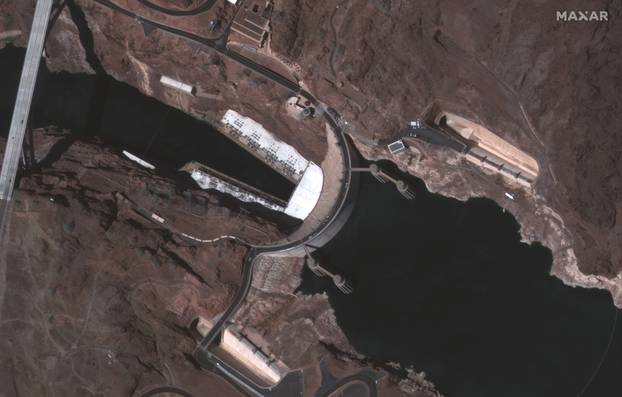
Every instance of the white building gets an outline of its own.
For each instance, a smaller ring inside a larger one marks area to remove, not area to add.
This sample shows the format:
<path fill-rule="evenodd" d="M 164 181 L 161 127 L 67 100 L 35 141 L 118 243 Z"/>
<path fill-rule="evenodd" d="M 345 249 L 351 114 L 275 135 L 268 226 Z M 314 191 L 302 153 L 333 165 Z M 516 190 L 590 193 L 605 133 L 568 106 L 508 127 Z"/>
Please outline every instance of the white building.
<path fill-rule="evenodd" d="M 246 149 L 272 167 L 278 172 L 294 182 L 298 182 L 309 165 L 309 161 L 304 158 L 295 148 L 277 139 L 259 123 L 248 117 L 243 116 L 232 110 L 228 110 L 225 114 L 221 121 L 226 127 L 229 137 L 239 143 Z"/>
<path fill-rule="evenodd" d="M 285 206 L 277 199 L 246 185 L 199 164 L 194 162 L 187 164 L 182 170 L 189 172 L 202 189 L 214 189 L 233 196 L 242 201 L 259 203 L 272 210 L 283 212 L 292 217 L 302 220 L 306 219 L 315 207 L 321 195 L 324 179 L 323 171 L 319 166 L 303 157 L 297 150 L 290 145 L 277 139 L 259 123 L 232 110 L 228 110 L 222 120 L 226 127 L 230 138 L 237 142 L 250 152 L 297 185 Z"/>
<path fill-rule="evenodd" d="M 166 76 L 161 76 L 160 82 L 164 85 L 171 88 L 178 90 L 191 95 L 195 95 L 196 91 L 195 87 L 184 83 Z"/>
<path fill-rule="evenodd" d="M 276 384 L 289 372 L 289 368 L 281 361 L 273 358 L 263 352 L 261 348 L 257 346 L 246 337 L 234 326 L 229 326 L 223 331 L 218 348 L 232 357 L 236 362 L 244 367 L 251 373 L 269 384 Z M 209 332 L 213 326 L 212 322 L 200 316 L 196 324 L 196 329 L 201 336 L 205 337 Z"/>

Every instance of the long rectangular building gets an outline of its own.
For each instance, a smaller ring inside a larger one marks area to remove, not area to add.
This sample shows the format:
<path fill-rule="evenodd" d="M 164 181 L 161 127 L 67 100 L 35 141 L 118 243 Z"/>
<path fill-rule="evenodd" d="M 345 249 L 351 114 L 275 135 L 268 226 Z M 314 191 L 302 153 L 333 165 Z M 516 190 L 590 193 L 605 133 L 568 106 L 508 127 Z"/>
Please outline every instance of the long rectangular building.
<path fill-rule="evenodd" d="M 243 116 L 232 110 L 228 110 L 221 121 L 226 126 L 225 133 L 233 140 L 288 179 L 294 183 L 298 183 L 309 165 L 309 161 L 304 158 L 295 148 L 275 138 L 272 133 L 268 131 L 260 124 L 248 117 Z"/>

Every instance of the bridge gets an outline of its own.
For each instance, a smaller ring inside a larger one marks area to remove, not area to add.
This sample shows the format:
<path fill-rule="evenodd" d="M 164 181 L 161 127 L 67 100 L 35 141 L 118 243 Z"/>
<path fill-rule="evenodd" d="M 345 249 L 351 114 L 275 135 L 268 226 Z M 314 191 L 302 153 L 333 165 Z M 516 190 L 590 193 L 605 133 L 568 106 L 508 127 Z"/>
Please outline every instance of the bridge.
<path fill-rule="evenodd" d="M 8 137 L 5 150 L 2 167 L 0 173 L 0 236 L 4 239 L 4 234 L 10 215 L 10 203 L 21 156 L 33 97 L 44 46 L 49 19 L 53 4 L 53 0 L 38 0 L 36 6 L 34 17 L 23 67 Z"/>

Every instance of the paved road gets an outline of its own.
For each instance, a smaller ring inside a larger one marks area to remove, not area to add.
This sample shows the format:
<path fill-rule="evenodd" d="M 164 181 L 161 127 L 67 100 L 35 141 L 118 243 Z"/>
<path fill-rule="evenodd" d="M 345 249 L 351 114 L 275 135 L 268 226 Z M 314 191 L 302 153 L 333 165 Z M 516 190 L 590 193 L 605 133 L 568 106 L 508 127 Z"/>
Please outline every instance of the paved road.
<path fill-rule="evenodd" d="M 207 0 L 202 4 L 193 9 L 187 10 L 178 10 L 166 8 L 153 3 L 148 0 L 137 0 L 142 4 L 152 9 L 168 15 L 177 16 L 190 16 L 199 14 L 205 12 L 209 11 L 213 6 L 217 0 Z"/>
<path fill-rule="evenodd" d="M 213 366 L 212 370 L 224 377 L 234 384 L 237 388 L 245 394 L 255 397 L 302 397 L 304 389 L 304 378 L 301 370 L 293 371 L 289 372 L 279 383 L 271 387 L 263 387 L 257 384 L 226 362 L 213 355 L 209 360 Z"/>
<path fill-rule="evenodd" d="M 342 397 L 377 397 L 377 380 L 372 374 L 370 370 L 364 370 L 342 379 L 327 390 L 323 390 L 315 397 L 328 397 L 342 388 Z"/>
<path fill-rule="evenodd" d="M 411 137 L 420 139 L 429 143 L 450 148 L 460 153 L 465 153 L 469 148 L 468 143 L 465 139 L 461 139 L 456 136 L 453 136 L 437 127 L 431 126 L 424 122 L 420 122 L 420 124 L 415 126 L 410 125 L 400 131 L 395 135 L 391 137 L 378 140 L 375 144 L 385 146 L 396 141 L 396 140 Z"/>
<path fill-rule="evenodd" d="M 189 393 L 184 390 L 177 387 L 171 386 L 166 386 L 162 387 L 158 387 L 146 392 L 141 395 L 141 397 L 147 397 L 158 396 L 156 395 L 167 393 L 167 397 L 171 394 L 176 395 L 183 397 L 194 397 Z"/>
<path fill-rule="evenodd" d="M 254 267 L 257 259 L 262 255 L 272 254 L 287 251 L 309 245 L 325 233 L 331 234 L 336 232 L 330 227 L 340 222 L 336 222 L 350 197 L 350 187 L 356 184 L 358 174 L 351 174 L 352 159 L 347 138 L 342 128 L 343 123 L 339 114 L 333 109 L 328 108 L 296 83 L 264 66 L 253 61 L 237 53 L 227 49 L 224 41 L 207 39 L 142 17 L 107 0 L 94 0 L 94 1 L 140 22 L 146 27 L 159 29 L 192 42 L 198 45 L 207 47 L 230 59 L 235 61 L 256 73 L 287 89 L 293 94 L 302 96 L 316 107 L 326 109 L 322 114 L 326 121 L 334 130 L 345 162 L 344 166 L 346 171 L 333 214 L 327 219 L 315 230 L 308 235 L 296 241 L 252 248 L 245 260 L 241 284 L 230 306 L 212 328 L 208 334 L 200 343 L 194 353 L 194 357 L 203 368 L 215 368 L 239 385 L 241 381 L 246 390 L 253 395 L 270 395 L 276 397 L 290 397 L 301 395 L 302 389 L 295 391 L 287 388 L 288 392 L 279 392 L 266 394 L 251 381 L 233 369 L 209 351 L 209 347 L 222 332 L 246 299 L 251 287 Z M 357 380 L 365 381 L 357 378 L 349 381 Z M 374 393 L 369 397 L 375 397 Z"/>
<path fill-rule="evenodd" d="M 368 368 L 364 369 L 359 372 L 338 380 L 334 376 L 328 368 L 326 361 L 322 360 L 320 363 L 321 379 L 322 379 L 320 388 L 315 393 L 314 397 L 333 397 L 333 395 L 337 395 L 341 397 L 377 397 L 377 383 L 383 376 L 376 372 Z"/>
<path fill-rule="evenodd" d="M 289 90 L 291 93 L 302 96 L 316 106 L 320 105 L 319 101 L 306 91 L 301 88 L 298 83 L 292 81 L 278 73 L 239 54 L 226 48 L 226 44 L 223 40 L 217 39 L 209 39 L 150 20 L 123 8 L 108 0 L 92 0 L 101 5 L 105 6 L 140 22 L 146 27 L 155 28 L 164 31 L 191 42 L 199 46 L 205 46 L 238 63 L 246 67 Z M 336 120 L 331 120 L 331 125 L 335 124 Z M 334 119 L 334 115 L 329 115 L 329 118 Z"/>

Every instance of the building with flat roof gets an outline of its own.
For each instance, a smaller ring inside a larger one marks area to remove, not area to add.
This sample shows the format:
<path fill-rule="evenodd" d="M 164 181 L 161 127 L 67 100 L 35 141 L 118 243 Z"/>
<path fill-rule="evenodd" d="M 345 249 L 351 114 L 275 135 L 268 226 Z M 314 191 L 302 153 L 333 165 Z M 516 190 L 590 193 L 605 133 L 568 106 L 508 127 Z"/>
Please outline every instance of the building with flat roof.
<path fill-rule="evenodd" d="M 258 48 L 264 47 L 263 46 L 269 31 L 270 16 L 272 11 L 272 2 L 263 0 L 250 1 L 241 8 L 236 15 L 231 26 L 231 33 L 229 36 L 229 41 L 233 41 L 245 44 L 250 44 Z"/>
<path fill-rule="evenodd" d="M 188 172 L 202 189 L 213 189 L 233 196 L 242 201 L 256 203 L 275 211 L 282 212 L 294 218 L 305 220 L 314 209 L 320 198 L 324 183 L 324 174 L 322 168 L 313 162 L 306 159 L 292 146 L 278 139 L 258 122 L 229 109 L 221 120 L 225 127 L 224 132 L 228 137 L 296 185 L 292 194 L 286 203 L 278 199 L 196 162 L 191 162 L 185 165 L 181 170 Z"/>
<path fill-rule="evenodd" d="M 289 368 L 281 361 L 269 354 L 265 353 L 263 349 L 251 340 L 235 325 L 230 325 L 224 329 L 214 351 L 225 359 L 237 369 L 242 370 L 244 374 L 267 386 L 277 384 L 289 372 Z M 213 326 L 214 322 L 199 316 L 194 323 L 196 331 L 203 337 L 207 335 Z"/>

